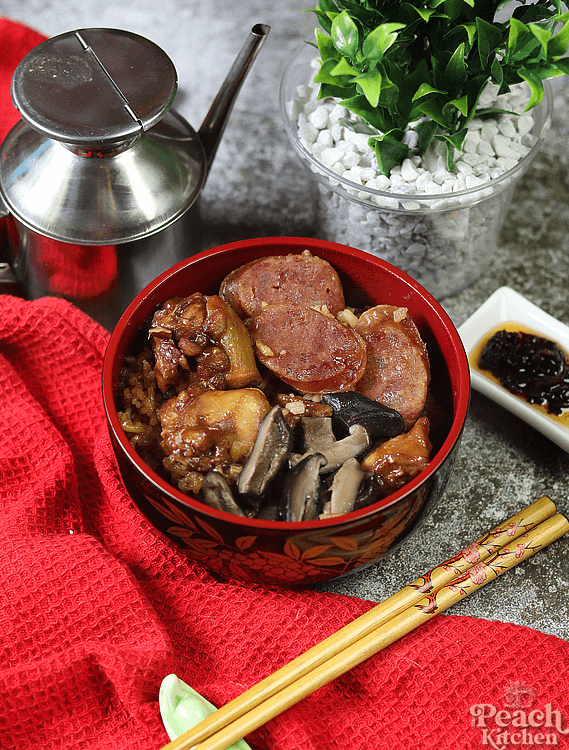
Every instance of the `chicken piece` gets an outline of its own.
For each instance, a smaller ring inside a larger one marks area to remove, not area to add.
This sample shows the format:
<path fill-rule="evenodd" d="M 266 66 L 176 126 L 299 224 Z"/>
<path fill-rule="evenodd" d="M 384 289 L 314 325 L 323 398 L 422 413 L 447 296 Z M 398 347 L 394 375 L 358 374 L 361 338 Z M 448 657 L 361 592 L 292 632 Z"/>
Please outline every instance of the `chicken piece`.
<path fill-rule="evenodd" d="M 180 370 L 188 371 L 187 379 L 194 385 L 203 383 L 214 389 L 237 388 L 258 384 L 261 380 L 257 367 L 249 334 L 244 324 L 234 311 L 218 295 L 206 296 L 197 293 L 185 298 L 171 298 L 155 313 L 149 333 L 156 361 L 155 372 L 159 388 L 164 393 L 177 382 Z"/>
<path fill-rule="evenodd" d="M 415 423 L 410 431 L 397 436 L 386 441 L 374 449 L 363 459 L 361 466 L 363 471 L 373 472 L 379 476 L 391 492 L 397 490 L 421 472 L 427 465 L 430 459 L 432 447 L 429 437 L 429 419 L 421 416 Z"/>
<path fill-rule="evenodd" d="M 255 388 L 221 390 L 207 390 L 195 397 L 191 390 L 182 392 L 177 396 L 168 400 L 158 411 L 162 429 L 162 447 L 168 457 L 165 464 L 169 471 L 179 479 L 190 472 L 198 472 L 202 475 L 216 469 L 230 481 L 234 481 L 238 475 L 239 469 L 249 457 L 257 436 L 260 422 L 271 408 L 263 392 Z"/>

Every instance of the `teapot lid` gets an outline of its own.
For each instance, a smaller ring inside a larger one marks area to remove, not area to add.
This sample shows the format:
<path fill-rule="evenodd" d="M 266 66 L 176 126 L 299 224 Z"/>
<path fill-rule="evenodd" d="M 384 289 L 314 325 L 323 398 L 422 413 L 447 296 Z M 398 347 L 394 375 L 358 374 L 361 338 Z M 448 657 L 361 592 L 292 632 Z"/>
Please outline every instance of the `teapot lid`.
<path fill-rule="evenodd" d="M 45 236 L 67 242 L 93 245 L 118 244 L 148 236 L 176 221 L 196 200 L 205 180 L 208 162 L 198 133 L 171 108 L 177 89 L 177 78 L 174 66 L 165 53 L 152 42 L 133 33 L 115 29 L 93 28 L 69 32 L 43 42 L 21 60 L 12 78 L 12 98 L 23 119 L 9 132 L 0 148 L 0 193 L 11 213 L 25 225 Z"/>
<path fill-rule="evenodd" d="M 172 105 L 177 91 L 177 75 L 173 64 L 164 51 L 151 41 L 134 33 L 116 29 L 90 28 L 67 32 L 47 40 L 36 47 L 23 58 L 14 72 L 11 89 L 12 99 L 23 120 L 35 130 L 53 139 L 81 146 L 109 146 L 129 139 L 153 126 Z"/>

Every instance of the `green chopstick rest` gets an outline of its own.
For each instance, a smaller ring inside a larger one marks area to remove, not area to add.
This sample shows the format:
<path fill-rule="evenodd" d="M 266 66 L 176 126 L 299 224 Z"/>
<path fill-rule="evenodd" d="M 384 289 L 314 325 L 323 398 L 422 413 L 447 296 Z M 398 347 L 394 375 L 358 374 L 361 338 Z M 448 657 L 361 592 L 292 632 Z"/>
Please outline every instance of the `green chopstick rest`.
<path fill-rule="evenodd" d="M 174 740 L 199 723 L 217 710 L 215 706 L 208 701 L 174 674 L 170 674 L 163 679 L 159 693 L 159 705 L 162 720 L 170 740 Z M 250 746 L 244 740 L 240 740 L 230 746 L 227 750 L 251 750 Z"/>

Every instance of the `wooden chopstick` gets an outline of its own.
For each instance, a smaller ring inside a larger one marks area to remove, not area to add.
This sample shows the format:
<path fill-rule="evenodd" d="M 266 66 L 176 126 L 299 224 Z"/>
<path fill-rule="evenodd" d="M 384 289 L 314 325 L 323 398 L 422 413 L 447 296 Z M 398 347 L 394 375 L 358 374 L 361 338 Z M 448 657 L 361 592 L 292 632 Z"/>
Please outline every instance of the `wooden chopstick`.
<path fill-rule="evenodd" d="M 309 650 L 216 712 L 180 737 L 164 746 L 163 750 L 187 750 L 199 744 L 200 750 L 222 750 L 325 684 L 430 619 L 458 599 L 471 592 L 556 539 L 569 529 L 569 522 L 559 514 L 552 517 L 556 507 L 547 497 L 543 497 L 432 570 Z M 510 551 L 511 544 L 529 532 L 530 537 L 517 545 L 515 551 Z M 475 584 L 470 575 L 481 582 Z"/>

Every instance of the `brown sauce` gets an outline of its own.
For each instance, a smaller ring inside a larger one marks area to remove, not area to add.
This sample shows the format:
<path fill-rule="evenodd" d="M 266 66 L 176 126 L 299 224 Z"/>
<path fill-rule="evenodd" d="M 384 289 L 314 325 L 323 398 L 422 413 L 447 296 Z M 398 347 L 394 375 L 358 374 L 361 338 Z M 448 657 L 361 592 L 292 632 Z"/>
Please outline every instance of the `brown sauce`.
<path fill-rule="evenodd" d="M 526 401 L 534 408 L 565 425 L 569 425 L 569 355 L 556 342 L 517 322 L 509 321 L 495 326 L 476 346 L 469 354 L 469 362 L 471 367 L 493 381 L 501 385 L 511 393 Z"/>

